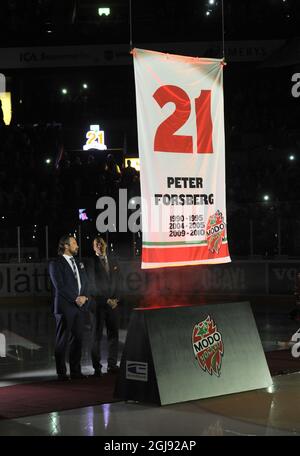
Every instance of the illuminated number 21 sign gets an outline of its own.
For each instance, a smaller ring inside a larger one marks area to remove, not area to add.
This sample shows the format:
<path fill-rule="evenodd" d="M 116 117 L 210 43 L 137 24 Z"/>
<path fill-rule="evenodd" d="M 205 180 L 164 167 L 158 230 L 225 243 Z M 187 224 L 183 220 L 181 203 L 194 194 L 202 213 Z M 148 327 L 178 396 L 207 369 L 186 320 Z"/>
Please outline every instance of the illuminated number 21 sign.
<path fill-rule="evenodd" d="M 193 137 L 188 135 L 175 135 L 176 131 L 186 123 L 191 113 L 191 101 L 188 95 L 182 88 L 172 85 L 165 85 L 158 88 L 153 95 L 154 99 L 162 109 L 165 104 L 171 102 L 175 104 L 175 111 L 157 127 L 154 142 L 154 151 L 159 152 L 188 153 L 193 153 Z M 211 90 L 202 90 L 199 96 L 194 100 L 195 104 L 197 139 L 197 153 L 213 153 L 212 131 L 213 127 L 211 115 Z"/>
<path fill-rule="evenodd" d="M 83 147 L 83 150 L 96 149 L 101 150 L 105 150 L 108 148 L 107 147 L 104 142 L 104 131 L 100 131 L 100 126 L 98 125 L 91 125 L 89 130 L 86 134 L 86 139 L 87 139 L 86 143 Z"/>

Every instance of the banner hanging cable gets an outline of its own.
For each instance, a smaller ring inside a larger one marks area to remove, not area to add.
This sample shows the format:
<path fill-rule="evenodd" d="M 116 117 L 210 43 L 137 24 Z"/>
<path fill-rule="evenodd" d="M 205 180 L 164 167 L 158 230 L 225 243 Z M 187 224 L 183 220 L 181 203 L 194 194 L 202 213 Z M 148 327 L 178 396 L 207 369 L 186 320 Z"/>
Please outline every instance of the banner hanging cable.
<path fill-rule="evenodd" d="M 225 60 L 225 23 L 224 6 L 224 0 L 222 0 L 221 4 L 222 10 L 222 43 L 222 55 L 224 62 Z"/>
<path fill-rule="evenodd" d="M 132 0 L 129 0 L 129 19 L 130 35 L 130 50 L 131 52 L 133 48 L 132 33 Z"/>
<path fill-rule="evenodd" d="M 224 0 L 221 0 L 221 6 L 222 26 L 222 57 L 225 62 L 225 21 L 224 4 Z M 130 53 L 133 49 L 133 39 L 132 20 L 132 0 L 129 0 L 129 22 L 130 46 Z"/>

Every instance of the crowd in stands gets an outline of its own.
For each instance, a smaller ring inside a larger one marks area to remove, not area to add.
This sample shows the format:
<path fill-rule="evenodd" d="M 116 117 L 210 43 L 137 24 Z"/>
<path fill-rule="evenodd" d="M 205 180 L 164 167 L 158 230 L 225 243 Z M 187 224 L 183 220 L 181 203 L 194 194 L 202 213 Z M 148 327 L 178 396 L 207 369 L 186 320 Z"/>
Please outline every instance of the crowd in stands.
<path fill-rule="evenodd" d="M 65 151 L 61 140 L 62 136 L 61 127 L 49 125 L 45 126 L 16 127 L 3 125 L 0 129 L 0 218 L 1 242 L 2 246 L 14 245 L 16 240 L 15 227 L 21 226 L 25 234 L 28 230 L 27 242 L 33 242 L 30 227 L 38 226 L 61 227 L 65 225 L 66 229 L 78 226 L 78 212 L 80 208 L 86 208 L 88 212 L 95 213 L 95 206 L 97 198 L 108 195 L 117 198 L 119 188 L 127 188 L 129 198 L 140 193 L 139 184 L 139 172 L 129 165 L 125 166 L 119 165 L 112 154 L 103 152 L 99 159 L 99 151 L 93 151 L 83 159 L 79 153 L 71 154 Z"/>

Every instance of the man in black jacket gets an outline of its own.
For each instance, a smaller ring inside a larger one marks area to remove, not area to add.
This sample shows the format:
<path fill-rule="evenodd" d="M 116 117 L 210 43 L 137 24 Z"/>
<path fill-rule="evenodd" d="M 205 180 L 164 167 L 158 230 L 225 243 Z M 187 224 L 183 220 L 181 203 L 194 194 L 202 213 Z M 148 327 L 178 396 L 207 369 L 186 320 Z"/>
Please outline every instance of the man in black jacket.
<path fill-rule="evenodd" d="M 81 371 L 81 361 L 82 343 L 84 327 L 84 313 L 87 305 L 88 283 L 84 265 L 74 258 L 78 251 L 78 245 L 76 239 L 71 236 L 64 236 L 59 240 L 58 254 L 58 258 L 49 264 L 49 272 L 54 290 L 54 307 L 53 311 L 56 321 L 56 330 L 55 355 L 57 375 L 59 380 L 68 380 L 66 365 L 66 353 L 68 346 L 70 342 L 70 351 L 69 355 L 70 373 L 71 378 L 76 379 L 85 377 Z"/>
<path fill-rule="evenodd" d="M 93 249 L 95 253 L 94 257 L 90 260 L 87 266 L 87 272 L 90 286 L 91 298 L 90 310 L 92 326 L 92 333 L 91 356 L 95 376 L 101 376 L 102 372 L 101 357 L 101 342 L 104 326 L 106 326 L 108 347 L 108 373 L 116 373 L 118 369 L 117 362 L 118 353 L 119 325 L 120 318 L 119 311 L 119 269 L 117 263 L 107 256 L 107 245 L 105 241 L 102 237 L 98 236 L 93 241 Z"/>

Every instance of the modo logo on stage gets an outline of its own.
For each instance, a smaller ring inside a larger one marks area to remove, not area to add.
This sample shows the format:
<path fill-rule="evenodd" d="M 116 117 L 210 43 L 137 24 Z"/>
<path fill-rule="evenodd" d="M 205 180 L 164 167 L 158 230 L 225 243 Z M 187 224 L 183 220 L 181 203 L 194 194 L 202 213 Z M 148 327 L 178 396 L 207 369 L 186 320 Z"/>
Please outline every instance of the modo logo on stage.
<path fill-rule="evenodd" d="M 221 364 L 224 351 L 224 347 L 222 339 L 222 336 L 214 322 L 208 315 L 207 318 L 194 326 L 192 333 L 192 342 L 194 354 L 201 368 L 211 375 L 214 374 L 219 377 L 220 376 Z"/>

